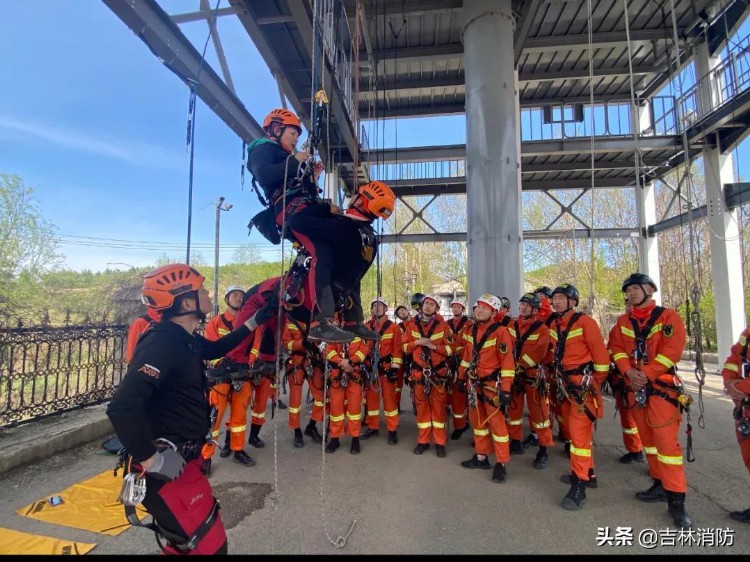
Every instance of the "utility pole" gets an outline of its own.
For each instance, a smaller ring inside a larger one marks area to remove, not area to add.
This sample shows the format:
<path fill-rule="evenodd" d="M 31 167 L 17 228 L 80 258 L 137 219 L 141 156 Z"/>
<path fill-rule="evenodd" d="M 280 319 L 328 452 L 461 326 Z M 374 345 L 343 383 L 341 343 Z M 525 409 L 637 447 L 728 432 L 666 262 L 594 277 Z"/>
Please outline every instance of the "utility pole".
<path fill-rule="evenodd" d="M 215 223 L 215 250 L 214 273 L 214 288 L 213 311 L 214 316 L 218 315 L 219 301 L 218 297 L 219 285 L 219 249 L 220 227 L 220 215 L 221 211 L 228 211 L 232 208 L 232 204 L 224 204 L 225 198 L 221 195 L 216 203 Z"/>

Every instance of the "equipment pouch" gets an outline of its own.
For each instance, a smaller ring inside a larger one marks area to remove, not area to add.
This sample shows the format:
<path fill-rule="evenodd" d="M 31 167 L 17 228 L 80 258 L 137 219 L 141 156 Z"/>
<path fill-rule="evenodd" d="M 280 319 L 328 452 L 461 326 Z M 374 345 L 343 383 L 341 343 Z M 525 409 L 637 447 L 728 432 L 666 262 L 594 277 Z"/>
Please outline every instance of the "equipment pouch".
<path fill-rule="evenodd" d="M 248 225 L 248 228 L 251 233 L 253 226 L 270 242 L 275 245 L 280 244 L 281 238 L 278 225 L 276 224 L 274 211 L 274 207 L 269 207 L 252 217 Z"/>

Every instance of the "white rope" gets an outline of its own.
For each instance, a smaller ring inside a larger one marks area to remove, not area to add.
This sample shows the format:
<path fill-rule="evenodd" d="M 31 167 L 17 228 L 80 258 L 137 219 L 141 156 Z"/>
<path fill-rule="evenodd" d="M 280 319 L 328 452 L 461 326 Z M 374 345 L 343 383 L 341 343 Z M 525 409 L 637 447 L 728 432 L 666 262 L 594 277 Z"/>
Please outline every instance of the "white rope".
<path fill-rule="evenodd" d="M 595 300 L 594 289 L 594 283 L 596 260 L 595 243 L 593 232 L 595 225 L 595 206 L 596 202 L 595 179 L 595 117 L 594 94 L 593 51 L 593 22 L 591 0 L 587 0 L 588 24 L 588 44 L 589 66 L 589 99 L 591 114 L 590 155 L 591 169 L 591 194 L 590 255 L 590 265 L 589 280 L 590 284 L 589 305 L 589 312 L 593 317 Z"/>

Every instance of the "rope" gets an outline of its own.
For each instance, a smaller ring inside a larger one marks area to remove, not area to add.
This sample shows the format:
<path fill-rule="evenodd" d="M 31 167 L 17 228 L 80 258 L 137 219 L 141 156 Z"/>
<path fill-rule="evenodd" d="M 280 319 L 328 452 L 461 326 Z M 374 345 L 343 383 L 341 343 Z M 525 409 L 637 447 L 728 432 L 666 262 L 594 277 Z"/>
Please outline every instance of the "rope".
<path fill-rule="evenodd" d="M 595 227 L 595 205 L 596 201 L 595 180 L 595 118 L 594 95 L 593 52 L 593 22 L 591 0 L 587 0 L 588 30 L 589 82 L 589 99 L 592 119 L 590 140 L 591 166 L 591 226 L 592 232 L 590 238 L 590 265 L 589 280 L 590 284 L 589 307 L 589 312 L 593 317 L 595 299 L 594 288 L 594 282 L 596 262 L 595 242 L 593 235 L 593 230 Z M 562 118 L 564 122 L 564 106 Z M 573 249 L 575 254 L 575 245 Z"/>
<path fill-rule="evenodd" d="M 681 128 L 681 135 L 684 154 L 685 179 L 688 190 L 688 220 L 691 275 L 693 284 L 690 290 L 690 297 L 693 303 L 694 341 L 696 355 L 694 374 L 699 386 L 699 414 L 698 425 L 702 430 L 705 426 L 703 398 L 702 393 L 706 375 L 703 360 L 702 324 L 700 309 L 700 288 L 697 279 L 697 266 L 695 253 L 695 239 L 693 215 L 693 187 L 690 175 L 689 145 L 683 119 L 681 114 L 682 109 L 678 103 L 677 114 Z M 674 0 L 670 0 L 672 27 L 675 55 L 675 65 L 679 63 L 679 47 L 677 25 L 675 11 Z M 681 72 L 677 71 L 677 78 L 679 93 L 681 99 L 683 92 Z"/>

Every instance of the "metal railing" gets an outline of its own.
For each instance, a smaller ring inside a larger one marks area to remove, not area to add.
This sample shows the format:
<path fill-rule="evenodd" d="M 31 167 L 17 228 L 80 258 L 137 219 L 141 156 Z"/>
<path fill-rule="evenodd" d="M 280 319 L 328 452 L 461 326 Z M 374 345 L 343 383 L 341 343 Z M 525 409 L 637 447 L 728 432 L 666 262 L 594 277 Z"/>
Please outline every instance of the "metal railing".
<path fill-rule="evenodd" d="M 0 427 L 31 421 L 53 414 L 101 402 L 111 397 L 125 372 L 124 349 L 127 336 L 127 325 L 89 325 L 81 326 L 6 329 L 0 330 Z"/>
<path fill-rule="evenodd" d="M 323 54 L 331 69 L 348 116 L 351 122 L 355 124 L 355 117 L 358 110 L 357 104 L 353 97 L 353 53 L 352 48 L 353 42 L 351 29 L 345 8 L 342 0 L 320 0 L 320 15 L 322 27 L 322 40 Z"/>
<path fill-rule="evenodd" d="M 382 164 L 370 164 L 369 168 L 370 172 L 371 178 L 383 181 L 406 179 L 453 178 L 465 176 L 466 170 L 465 163 L 465 159 L 452 159 L 448 160 L 423 162 L 409 162 Z"/>

